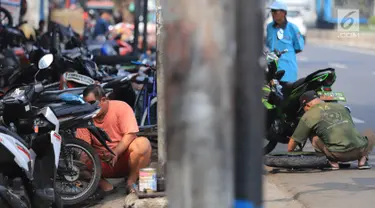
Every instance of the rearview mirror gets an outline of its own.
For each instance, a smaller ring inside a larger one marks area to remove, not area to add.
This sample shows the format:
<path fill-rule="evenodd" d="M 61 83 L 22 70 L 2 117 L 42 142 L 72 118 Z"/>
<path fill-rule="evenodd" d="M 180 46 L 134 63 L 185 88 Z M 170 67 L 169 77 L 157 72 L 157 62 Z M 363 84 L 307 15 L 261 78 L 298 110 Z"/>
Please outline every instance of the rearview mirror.
<path fill-rule="evenodd" d="M 38 68 L 41 69 L 45 69 L 49 67 L 53 62 L 54 58 L 52 54 L 48 54 L 44 55 L 39 61 L 38 64 Z"/>
<path fill-rule="evenodd" d="M 285 74 L 285 70 L 280 70 L 276 72 L 275 75 L 275 79 L 280 80 L 281 80 L 281 79 L 284 75 Z"/>

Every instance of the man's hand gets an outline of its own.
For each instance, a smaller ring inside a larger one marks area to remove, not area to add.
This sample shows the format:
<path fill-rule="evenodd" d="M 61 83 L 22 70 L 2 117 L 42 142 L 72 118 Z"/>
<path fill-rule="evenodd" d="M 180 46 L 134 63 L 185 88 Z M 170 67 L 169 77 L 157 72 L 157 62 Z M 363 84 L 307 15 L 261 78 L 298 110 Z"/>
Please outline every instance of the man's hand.
<path fill-rule="evenodd" d="M 117 162 L 118 158 L 118 157 L 117 153 L 116 155 L 112 155 L 112 157 L 110 161 L 110 164 L 113 168 Z"/>

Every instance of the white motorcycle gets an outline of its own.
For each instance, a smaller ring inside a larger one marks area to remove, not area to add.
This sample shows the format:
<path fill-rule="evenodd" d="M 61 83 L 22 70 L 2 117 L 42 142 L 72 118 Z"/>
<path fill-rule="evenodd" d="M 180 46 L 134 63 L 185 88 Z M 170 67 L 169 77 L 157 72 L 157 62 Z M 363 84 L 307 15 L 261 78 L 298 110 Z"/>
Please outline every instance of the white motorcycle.
<path fill-rule="evenodd" d="M 61 199 L 56 192 L 55 185 L 56 171 L 59 164 L 62 138 L 59 134 L 60 123 L 52 107 L 36 108 L 30 102 L 44 90 L 43 84 L 36 83 L 27 87 L 12 89 L 4 97 L 2 101 L 4 109 L 3 119 L 8 128 L 0 126 L 0 208 L 17 207 L 33 208 L 62 207 Z M 53 57 L 50 53 L 41 58 L 38 64 L 39 70 L 47 69 L 53 61 Z M 99 109 L 87 115 L 94 117 L 99 111 Z"/>

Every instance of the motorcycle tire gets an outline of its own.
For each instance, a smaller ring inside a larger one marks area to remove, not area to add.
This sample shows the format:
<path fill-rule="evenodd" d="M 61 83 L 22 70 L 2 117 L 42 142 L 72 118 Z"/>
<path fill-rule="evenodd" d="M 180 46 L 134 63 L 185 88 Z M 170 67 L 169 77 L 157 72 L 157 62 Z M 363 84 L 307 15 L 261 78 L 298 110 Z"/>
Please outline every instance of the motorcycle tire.
<path fill-rule="evenodd" d="M 79 146 L 84 149 L 87 150 L 87 153 L 90 154 L 93 159 L 93 167 L 97 167 L 96 168 L 95 174 L 91 177 L 93 177 L 93 182 L 91 186 L 87 188 L 89 190 L 86 190 L 84 194 L 78 198 L 72 199 L 67 198 L 62 195 L 62 194 L 58 193 L 58 195 L 60 195 L 62 202 L 63 205 L 76 205 L 86 201 L 87 199 L 95 193 L 98 187 L 100 179 L 101 179 L 102 171 L 101 162 L 99 157 L 97 153 L 93 147 L 91 145 L 84 141 L 80 139 L 76 138 L 64 138 L 64 145 L 65 147 L 74 146 Z"/>
<path fill-rule="evenodd" d="M 273 167 L 291 169 L 303 169 L 301 168 L 310 169 L 319 169 L 328 167 L 329 165 L 328 161 L 325 155 L 321 153 L 315 152 L 288 152 L 284 153 L 278 153 L 266 155 L 264 158 L 264 163 L 266 166 Z"/>
<path fill-rule="evenodd" d="M 6 9 L 2 7 L 0 7 L 0 13 L 3 13 L 4 15 L 8 20 L 8 26 L 13 26 L 13 18 L 9 11 Z"/>

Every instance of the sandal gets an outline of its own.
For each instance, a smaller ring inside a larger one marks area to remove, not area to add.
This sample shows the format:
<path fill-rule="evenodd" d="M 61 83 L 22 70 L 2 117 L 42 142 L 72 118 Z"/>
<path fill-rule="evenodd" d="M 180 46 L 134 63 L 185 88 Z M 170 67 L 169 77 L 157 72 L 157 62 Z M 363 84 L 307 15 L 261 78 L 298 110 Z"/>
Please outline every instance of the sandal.
<path fill-rule="evenodd" d="M 331 164 L 333 163 L 330 161 L 328 161 L 328 163 L 329 167 L 323 169 L 326 170 L 339 170 L 340 168 L 338 163 L 338 167 Z"/>
<path fill-rule="evenodd" d="M 129 194 L 133 193 L 137 193 L 137 186 L 134 182 L 132 185 L 128 185 L 126 188 L 126 193 Z"/>
<path fill-rule="evenodd" d="M 371 166 L 368 162 L 367 160 L 363 165 L 359 165 L 358 168 L 360 170 L 371 169 Z"/>
<path fill-rule="evenodd" d="M 341 168 L 337 167 L 332 166 L 325 168 L 323 169 L 325 170 L 338 170 Z"/>

